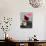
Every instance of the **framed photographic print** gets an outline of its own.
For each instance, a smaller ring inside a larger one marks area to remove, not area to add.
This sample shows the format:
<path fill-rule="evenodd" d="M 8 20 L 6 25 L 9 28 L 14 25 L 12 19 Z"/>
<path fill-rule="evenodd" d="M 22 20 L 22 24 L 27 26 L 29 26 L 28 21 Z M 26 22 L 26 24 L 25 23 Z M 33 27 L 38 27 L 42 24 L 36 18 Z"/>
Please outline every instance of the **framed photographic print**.
<path fill-rule="evenodd" d="M 20 15 L 20 28 L 32 28 L 32 23 L 33 19 L 32 21 L 33 17 L 32 12 L 21 12 Z"/>

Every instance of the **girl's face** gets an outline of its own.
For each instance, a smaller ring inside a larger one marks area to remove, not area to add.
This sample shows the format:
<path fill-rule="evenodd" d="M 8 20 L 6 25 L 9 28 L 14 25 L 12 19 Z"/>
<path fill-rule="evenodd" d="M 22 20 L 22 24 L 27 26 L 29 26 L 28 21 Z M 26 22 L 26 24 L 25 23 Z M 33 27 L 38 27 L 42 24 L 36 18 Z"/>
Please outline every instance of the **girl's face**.
<path fill-rule="evenodd" d="M 27 24 L 26 20 L 24 23 L 23 21 L 23 25 L 26 26 Z"/>

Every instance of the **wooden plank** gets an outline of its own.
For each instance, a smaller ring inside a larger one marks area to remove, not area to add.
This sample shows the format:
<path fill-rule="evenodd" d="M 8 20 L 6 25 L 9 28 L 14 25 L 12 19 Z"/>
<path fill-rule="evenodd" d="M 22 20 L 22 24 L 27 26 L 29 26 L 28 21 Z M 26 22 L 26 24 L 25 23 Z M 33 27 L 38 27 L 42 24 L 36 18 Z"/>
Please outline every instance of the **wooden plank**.
<path fill-rule="evenodd" d="M 28 46 L 28 43 L 24 43 L 24 46 Z"/>

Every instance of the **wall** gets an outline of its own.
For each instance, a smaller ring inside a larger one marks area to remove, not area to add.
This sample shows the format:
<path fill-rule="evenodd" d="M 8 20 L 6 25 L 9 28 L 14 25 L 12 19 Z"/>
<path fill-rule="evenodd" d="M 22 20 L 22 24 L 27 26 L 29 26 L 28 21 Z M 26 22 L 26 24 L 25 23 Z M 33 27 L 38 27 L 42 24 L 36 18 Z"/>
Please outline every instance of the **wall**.
<path fill-rule="evenodd" d="M 44 36 L 46 33 L 44 32 L 45 31 L 45 28 L 44 27 L 45 27 L 45 15 L 46 15 L 45 11 L 46 12 L 46 8 L 39 8 L 37 9 L 37 8 L 33 8 L 30 5 L 28 0 L 0 0 L 0 17 L 4 17 L 5 15 L 6 17 L 12 17 L 13 19 L 12 25 L 10 31 L 7 32 L 11 35 L 10 37 L 13 37 L 14 40 L 16 38 L 17 40 L 26 40 L 29 39 L 29 37 L 31 37 L 35 34 L 37 35 L 37 37 L 39 40 L 44 40 L 45 39 L 45 36 Z M 20 14 L 21 12 L 33 12 L 33 28 L 32 29 L 22 29 L 20 28 Z M 4 37 L 0 36 L 0 39 L 2 39 L 2 38 L 4 39 Z M 1 31 L 0 35 L 3 35 L 1 34 L 3 32 Z M 3 34 L 4 34 L 4 33 Z M 45 33 L 45 34 L 44 33 Z"/>
<path fill-rule="evenodd" d="M 44 34 L 44 39 L 46 39 L 46 15 L 45 17 L 45 24 L 44 24 L 45 26 L 44 31 L 45 29 Z"/>

